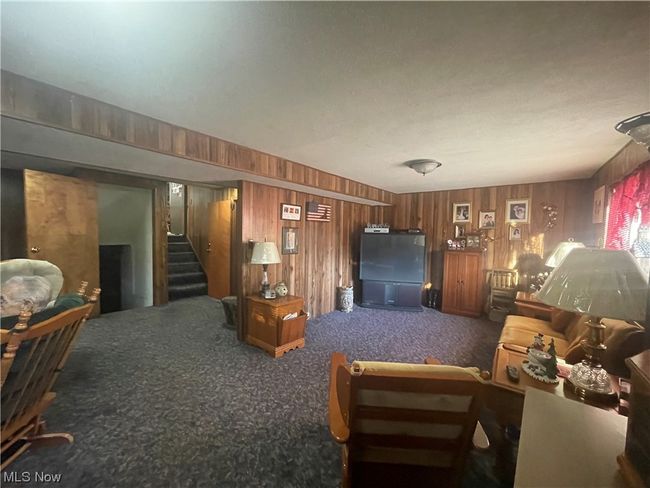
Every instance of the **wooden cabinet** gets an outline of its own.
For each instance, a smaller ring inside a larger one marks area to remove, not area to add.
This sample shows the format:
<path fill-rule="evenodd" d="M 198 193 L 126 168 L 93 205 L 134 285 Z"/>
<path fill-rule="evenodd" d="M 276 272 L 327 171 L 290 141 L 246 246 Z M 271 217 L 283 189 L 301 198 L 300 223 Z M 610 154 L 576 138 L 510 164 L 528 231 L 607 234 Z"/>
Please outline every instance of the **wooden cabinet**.
<path fill-rule="evenodd" d="M 482 253 L 470 251 L 449 251 L 445 252 L 442 298 L 442 312 L 447 313 L 479 317 L 483 308 L 482 278 L 483 274 L 482 263 Z"/>
<path fill-rule="evenodd" d="M 251 344 L 263 349 L 276 358 L 293 349 L 304 347 L 304 333 L 307 316 L 303 309 L 303 299 L 295 296 L 289 296 L 273 299 L 267 299 L 257 296 L 250 296 L 246 297 L 247 305 L 247 332 L 246 341 Z M 297 317 L 290 319 L 282 318 L 292 313 L 298 313 Z"/>

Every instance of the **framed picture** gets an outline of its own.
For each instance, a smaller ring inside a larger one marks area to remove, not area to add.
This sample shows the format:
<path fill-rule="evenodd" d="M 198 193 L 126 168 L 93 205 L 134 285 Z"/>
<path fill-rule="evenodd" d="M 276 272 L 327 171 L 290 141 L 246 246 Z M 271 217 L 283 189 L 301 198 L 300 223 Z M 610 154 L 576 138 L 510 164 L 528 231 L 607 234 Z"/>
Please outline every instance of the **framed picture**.
<path fill-rule="evenodd" d="M 522 238 L 521 234 L 521 230 L 519 227 L 511 225 L 509 228 L 509 240 L 512 241 L 517 240 L 521 240 Z"/>
<path fill-rule="evenodd" d="M 453 203 L 453 223 L 464 223 L 471 222 L 471 203 Z"/>
<path fill-rule="evenodd" d="M 481 235 L 479 234 L 467 234 L 466 237 L 466 248 L 471 249 L 476 249 L 480 247 L 481 245 Z"/>
<path fill-rule="evenodd" d="M 494 210 L 487 211 L 479 211 L 479 229 L 495 229 L 496 211 Z"/>
<path fill-rule="evenodd" d="M 301 213 L 302 207 L 298 205 L 288 204 L 283 203 L 281 206 L 281 220 L 286 220 L 301 221 Z"/>
<path fill-rule="evenodd" d="M 506 201 L 506 222 L 521 223 L 527 223 L 529 220 L 529 199 L 510 199 Z"/>
<path fill-rule="evenodd" d="M 465 234 L 465 227 L 461 225 L 455 225 L 454 228 L 454 237 L 457 238 L 463 237 Z"/>
<path fill-rule="evenodd" d="M 605 187 L 604 185 L 595 190 L 594 195 L 592 215 L 592 223 L 597 224 L 604 222 L 605 200 Z"/>
<path fill-rule="evenodd" d="M 295 228 L 287 227 L 282 227 L 282 254 L 297 254 L 299 250 L 299 229 Z"/>

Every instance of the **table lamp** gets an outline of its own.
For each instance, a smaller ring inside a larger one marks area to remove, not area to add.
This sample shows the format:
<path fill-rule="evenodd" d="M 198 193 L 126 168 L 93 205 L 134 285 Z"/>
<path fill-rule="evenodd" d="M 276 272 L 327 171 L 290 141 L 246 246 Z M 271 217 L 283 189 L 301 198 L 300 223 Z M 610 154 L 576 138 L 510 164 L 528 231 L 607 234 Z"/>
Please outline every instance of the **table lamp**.
<path fill-rule="evenodd" d="M 561 242 L 557 245 L 545 263 L 546 266 L 556 268 L 567 254 L 574 249 L 579 248 L 584 248 L 585 246 L 583 243 L 570 240 Z"/>
<path fill-rule="evenodd" d="M 601 400 L 615 397 L 607 372 L 602 368 L 601 361 L 606 349 L 603 340 L 605 326 L 599 322 L 603 317 L 624 320 L 644 321 L 646 312 L 647 280 L 633 256 L 627 251 L 599 249 L 575 248 L 570 251 L 553 271 L 537 295 L 537 300 L 560 309 L 592 316 L 587 323 L 589 330 L 588 337 L 580 342 L 585 352 L 585 359 L 580 363 L 573 366 L 569 379 L 579 397 L 585 399 Z"/>
<path fill-rule="evenodd" d="M 273 298 L 268 278 L 268 264 L 279 264 L 281 261 L 277 247 L 274 242 L 263 242 L 255 242 L 250 263 L 263 265 L 263 278 L 261 282 L 261 287 L 260 294 L 265 298 Z"/>

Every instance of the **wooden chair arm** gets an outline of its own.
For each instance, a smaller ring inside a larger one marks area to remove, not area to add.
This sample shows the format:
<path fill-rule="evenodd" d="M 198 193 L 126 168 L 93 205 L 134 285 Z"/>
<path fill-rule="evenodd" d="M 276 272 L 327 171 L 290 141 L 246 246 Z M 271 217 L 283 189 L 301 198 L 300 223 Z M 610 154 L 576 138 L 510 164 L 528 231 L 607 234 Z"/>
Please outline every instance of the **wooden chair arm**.
<path fill-rule="evenodd" d="M 429 356 L 425 358 L 424 363 L 428 365 L 442 365 L 442 362 L 439 360 L 430 356 Z"/>
<path fill-rule="evenodd" d="M 339 397 L 339 386 L 349 388 L 349 385 L 338 385 L 338 379 L 339 369 L 345 367 L 347 360 L 344 354 L 338 352 L 334 352 L 331 357 L 330 379 L 329 392 L 328 418 L 329 422 L 330 433 L 338 443 L 345 443 L 349 439 L 350 431 L 343 414 L 342 409 L 342 398 Z"/>
<path fill-rule="evenodd" d="M 8 375 L 16 355 L 24 336 L 24 332 L 28 329 L 28 322 L 32 315 L 30 303 L 21 310 L 17 324 L 10 330 L 2 330 L 2 344 L 5 344 L 5 351 L 2 356 L 0 364 L 0 385 L 3 385 Z"/>

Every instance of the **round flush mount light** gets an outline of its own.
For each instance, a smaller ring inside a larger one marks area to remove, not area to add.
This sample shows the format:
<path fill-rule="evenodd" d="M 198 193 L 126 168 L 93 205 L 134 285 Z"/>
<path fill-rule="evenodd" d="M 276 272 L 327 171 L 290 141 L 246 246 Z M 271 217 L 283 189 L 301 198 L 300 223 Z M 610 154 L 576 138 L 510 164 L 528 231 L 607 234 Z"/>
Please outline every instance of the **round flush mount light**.
<path fill-rule="evenodd" d="M 406 162 L 405 164 L 412 169 L 420 174 L 425 175 L 432 172 L 443 164 L 433 159 L 415 159 Z"/>

